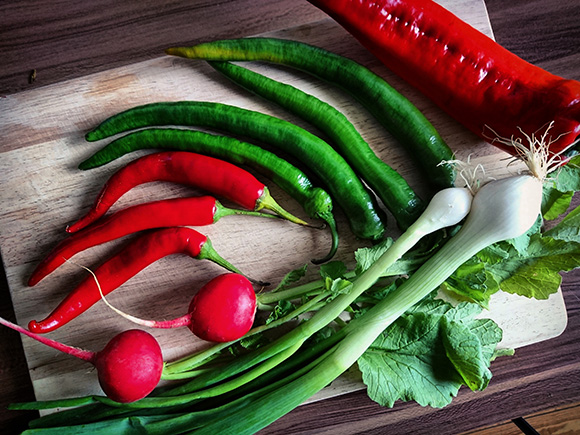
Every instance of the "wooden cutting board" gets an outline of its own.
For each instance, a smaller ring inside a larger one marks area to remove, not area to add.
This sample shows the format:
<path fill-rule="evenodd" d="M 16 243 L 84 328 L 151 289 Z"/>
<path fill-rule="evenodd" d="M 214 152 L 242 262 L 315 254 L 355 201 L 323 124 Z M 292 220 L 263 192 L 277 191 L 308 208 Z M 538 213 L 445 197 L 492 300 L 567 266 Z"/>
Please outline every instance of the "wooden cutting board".
<path fill-rule="evenodd" d="M 58 242 L 66 237 L 64 228 L 85 212 L 108 177 L 119 168 L 142 153 L 127 156 L 104 167 L 84 172 L 77 169 L 79 163 L 105 144 L 85 143 L 83 134 L 106 117 L 133 106 L 150 102 L 184 100 L 217 101 L 270 113 L 310 128 L 280 109 L 237 88 L 202 62 L 162 56 L 156 59 L 13 95 L 0 100 L 0 182 L 0 247 L 18 322 L 25 326 L 29 320 L 43 318 L 87 274 L 78 265 L 94 268 L 127 239 L 90 249 L 74 257 L 75 264 L 65 264 L 35 287 L 27 287 L 25 283 L 36 264 Z M 211 238 L 216 249 L 248 275 L 276 283 L 288 272 L 327 252 L 330 240 L 328 232 L 297 226 L 286 222 L 245 217 L 225 217 L 212 227 L 197 228 Z M 276 32 L 269 35 L 308 42 L 355 59 L 381 75 L 419 107 L 433 123 L 460 158 L 482 163 L 493 177 L 507 174 L 505 154 L 481 141 L 384 68 L 346 32 L 331 20 L 326 20 Z M 127 312 L 145 318 L 165 319 L 184 314 L 192 295 L 202 284 L 222 271 L 213 264 L 176 255 L 163 259 L 146 269 L 109 296 L 110 302 Z M 399 147 L 365 110 L 346 95 L 304 74 L 268 65 L 250 64 L 252 68 L 303 89 L 338 107 L 348 116 L 379 155 L 400 172 L 419 193 L 425 195 L 429 186 Z M 566 326 L 567 316 L 561 293 L 557 293 L 544 302 L 502 294 L 494 296 L 489 315 L 503 327 L 506 333 L 501 346 L 515 348 L 558 336 Z M 37 398 L 43 400 L 100 393 L 94 370 L 82 362 L 52 350 L 24 337 L 23 344 Z M 100 303 L 73 322 L 50 334 L 51 338 L 86 349 L 99 350 L 115 333 L 135 326 Z M 153 183 L 136 188 L 122 198 L 113 210 L 144 201 L 202 193 L 189 188 L 163 183 Z M 186 330 L 152 331 L 162 344 L 165 359 L 170 361 L 205 345 Z M 480 0 L 440 0 L 443 5 L 491 37 L 491 30 L 484 3 Z M 354 239 L 339 209 L 337 215 L 341 241 L 337 257 L 353 267 L 353 250 L 369 245 Z M 361 388 L 355 371 L 344 376 L 312 400 Z M 284 207 L 301 216 L 306 216 L 296 203 L 268 180 L 263 179 Z M 316 268 L 310 268 L 309 278 L 316 278 Z M 389 234 L 396 237 L 396 228 Z"/>

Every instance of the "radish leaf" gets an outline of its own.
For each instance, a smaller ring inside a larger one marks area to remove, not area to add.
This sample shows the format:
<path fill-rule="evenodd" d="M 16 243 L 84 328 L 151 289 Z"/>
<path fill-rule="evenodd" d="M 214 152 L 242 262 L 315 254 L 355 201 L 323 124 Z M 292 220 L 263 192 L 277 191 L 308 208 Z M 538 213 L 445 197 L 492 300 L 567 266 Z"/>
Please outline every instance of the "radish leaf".
<path fill-rule="evenodd" d="M 454 308 L 444 301 L 427 298 L 392 324 L 357 361 L 368 389 L 369 397 L 384 406 L 392 407 L 397 400 L 409 401 L 413 400 L 423 406 L 442 407 L 450 403 L 462 385 L 467 385 L 473 389 L 484 389 L 492 375 L 488 368 L 493 357 L 496 345 L 501 339 L 501 330 L 493 321 L 474 319 L 474 315 L 482 309 L 473 303 L 463 303 Z"/>

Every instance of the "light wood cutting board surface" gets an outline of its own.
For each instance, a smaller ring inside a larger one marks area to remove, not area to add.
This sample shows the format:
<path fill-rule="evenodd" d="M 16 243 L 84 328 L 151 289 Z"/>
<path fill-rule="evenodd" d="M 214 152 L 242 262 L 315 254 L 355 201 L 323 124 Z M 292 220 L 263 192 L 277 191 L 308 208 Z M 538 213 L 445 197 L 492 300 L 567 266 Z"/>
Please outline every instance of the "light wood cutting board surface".
<path fill-rule="evenodd" d="M 127 156 L 104 167 L 84 172 L 77 169 L 77 164 L 107 143 L 86 143 L 83 138 L 85 132 L 110 115 L 140 104 L 159 101 L 193 100 L 222 102 L 269 113 L 311 128 L 280 109 L 237 88 L 204 63 L 167 56 L 54 85 L 9 96 L 0 100 L 0 128 L 3 152 L 0 161 L 0 246 L 18 321 L 22 325 L 45 316 L 87 274 L 77 264 L 94 268 L 127 239 L 92 248 L 74 257 L 75 264 L 65 264 L 35 287 L 24 285 L 37 262 L 58 242 L 67 236 L 63 230 L 85 212 L 108 177 L 119 168 L 142 153 Z M 301 227 L 281 221 L 238 216 L 224 218 L 214 225 L 197 229 L 210 237 L 216 249 L 248 275 L 275 283 L 291 270 L 326 252 L 331 241 L 328 232 Z M 491 176 L 500 176 L 507 173 L 505 155 L 468 132 L 383 67 L 344 30 L 329 19 L 308 25 L 276 32 L 269 35 L 308 42 L 355 59 L 384 77 L 423 111 L 461 159 L 469 156 L 486 167 Z M 222 270 L 210 263 L 181 256 L 170 256 L 149 267 L 109 296 L 110 302 L 127 312 L 145 318 L 165 319 L 183 315 L 194 291 Z M 429 185 L 399 147 L 365 110 L 346 95 L 301 73 L 264 64 L 248 64 L 254 69 L 303 89 L 334 105 L 347 115 L 379 155 L 402 174 L 422 197 L 429 194 Z M 517 347 L 558 336 L 566 326 L 566 312 L 562 297 L 559 292 L 546 301 L 534 301 L 507 295 L 498 295 L 493 299 L 490 314 L 506 331 L 502 346 Z M 84 363 L 23 338 L 23 342 L 37 399 L 44 400 L 100 392 L 94 371 Z M 91 350 L 99 350 L 115 333 L 134 326 L 99 303 L 76 320 L 49 335 L 54 339 Z M 145 201 L 203 193 L 189 188 L 163 183 L 155 183 L 135 188 L 117 203 L 112 211 Z M 194 339 L 188 329 L 152 332 L 162 344 L 165 360 L 171 360 L 206 345 Z M 484 4 L 479 0 L 441 0 L 442 4 L 491 37 L 491 32 Z M 357 240 L 351 235 L 341 211 L 336 210 L 341 240 L 337 258 L 352 266 L 354 249 L 368 244 Z M 316 397 L 321 398 L 360 387 L 355 375 L 346 376 Z M 270 188 L 283 207 L 305 218 L 300 206 L 265 178 L 259 176 Z M 391 218 L 391 235 L 396 237 L 397 232 Z M 310 267 L 309 277 L 316 277 L 316 268 Z"/>

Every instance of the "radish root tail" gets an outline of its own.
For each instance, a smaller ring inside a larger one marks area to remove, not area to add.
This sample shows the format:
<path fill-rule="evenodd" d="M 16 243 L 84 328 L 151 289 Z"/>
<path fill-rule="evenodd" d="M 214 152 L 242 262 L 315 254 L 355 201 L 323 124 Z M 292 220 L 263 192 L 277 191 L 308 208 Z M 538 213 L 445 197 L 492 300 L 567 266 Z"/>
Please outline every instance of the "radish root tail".
<path fill-rule="evenodd" d="M 116 313 L 128 320 L 139 325 L 149 327 L 154 327 L 155 322 L 139 318 L 126 313 L 112 305 L 106 298 L 98 279 L 95 273 L 89 268 L 83 265 L 77 263 L 69 259 L 65 260 L 85 270 L 91 274 L 95 282 L 100 294 L 101 298 L 106 305 L 112 310 Z"/>

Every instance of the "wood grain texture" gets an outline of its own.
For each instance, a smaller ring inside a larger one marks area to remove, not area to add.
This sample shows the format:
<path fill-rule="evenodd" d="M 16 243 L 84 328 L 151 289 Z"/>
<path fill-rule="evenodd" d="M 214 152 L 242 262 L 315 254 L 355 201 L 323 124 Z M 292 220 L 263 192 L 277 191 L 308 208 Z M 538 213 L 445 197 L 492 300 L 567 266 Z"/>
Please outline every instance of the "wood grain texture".
<path fill-rule="evenodd" d="M 524 420 L 528 424 L 541 435 L 548 435 L 567 434 L 572 435 L 580 433 L 580 403 L 576 403 L 569 406 L 565 406 L 536 413 L 526 416 Z M 522 431 L 512 420 L 493 425 L 488 427 L 467 432 L 463 435 L 521 435 Z"/>
<path fill-rule="evenodd" d="M 209 0 L 175 0 L 164 2 L 131 0 L 120 3 L 113 0 L 99 0 L 88 2 L 61 1 L 55 2 L 25 1 L 15 2 L 1 2 L 0 7 L 0 58 L 2 62 L 2 71 L 0 75 L 0 96 L 85 75 L 161 56 L 165 48 L 183 41 L 192 43 L 210 39 L 245 36 L 280 29 L 323 18 L 323 14 L 305 1 L 284 1 L 280 0 L 256 2 L 249 0 L 229 0 L 217 2 Z M 30 84 L 30 74 L 33 69 L 38 73 L 35 82 Z"/>
<path fill-rule="evenodd" d="M 183 16 L 174 2 L 169 5 L 175 13 L 154 15 L 146 3 L 109 4 L 104 13 L 102 5 L 93 11 L 78 11 L 72 2 L 59 2 L 60 8 L 43 9 L 42 2 L 31 1 L 0 5 L 0 20 L 10 24 L 0 38 L 0 53 L 10 67 L 2 66 L 0 73 L 2 94 L 68 79 L 157 56 L 156 49 L 177 41 L 194 41 L 206 35 L 241 33 L 241 35 L 276 29 L 319 18 L 318 12 L 304 2 L 287 2 L 281 7 L 257 14 L 253 11 L 242 21 L 229 22 L 229 18 L 219 12 L 221 6 L 228 3 L 212 4 L 188 3 L 187 7 L 207 8 L 203 28 L 192 30 L 189 23 L 178 25 Z M 373 404 L 362 392 L 302 407 L 269 429 L 273 433 L 324 433 L 386 433 L 409 433 L 409 427 L 418 428 L 414 433 L 433 432 L 433 427 L 438 427 L 438 433 L 456 433 L 551 407 L 573 402 L 578 396 L 580 373 L 576 348 L 580 323 L 580 275 L 575 272 L 566 275 L 563 288 L 569 315 L 569 326 L 563 335 L 540 345 L 530 346 L 519 351 L 515 360 L 498 360 L 494 365 L 494 388 L 472 400 L 462 393 L 451 408 L 419 416 L 421 410 L 406 403 L 392 410 L 385 410 Z M 574 1 L 519 1 L 507 3 L 500 0 L 486 0 L 495 35 L 499 42 L 526 58 L 556 73 L 578 79 L 580 56 Z M 30 397 L 28 374 L 25 367 L 2 361 L 0 405 Z M 18 426 L 26 417 L 20 413 L 0 412 L 0 428 L 3 433 L 18 433 Z M 158 23 L 173 23 L 181 32 L 163 28 L 161 40 L 151 33 L 129 32 L 154 21 Z M 21 346 L 12 334 L 3 333 L 0 337 L 0 355 L 18 353 Z M 0 289 L 4 297 L 1 301 L 2 316 L 10 317 L 11 311 L 5 285 Z M 125 35 L 140 36 L 129 41 L 132 50 L 125 51 L 119 42 Z M 38 80 L 32 85 L 27 84 L 28 74 L 31 68 L 38 68 Z M 16 37 L 5 43 L 8 32 Z M 444 423 L 450 417 L 455 418 L 451 425 Z M 12 146 L 3 139 L 2 148 Z M 100 3 L 92 2 L 90 8 Z"/>

